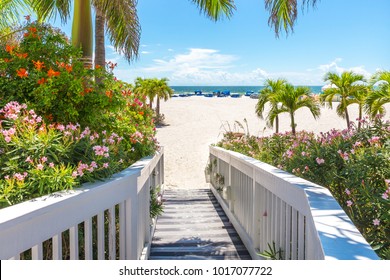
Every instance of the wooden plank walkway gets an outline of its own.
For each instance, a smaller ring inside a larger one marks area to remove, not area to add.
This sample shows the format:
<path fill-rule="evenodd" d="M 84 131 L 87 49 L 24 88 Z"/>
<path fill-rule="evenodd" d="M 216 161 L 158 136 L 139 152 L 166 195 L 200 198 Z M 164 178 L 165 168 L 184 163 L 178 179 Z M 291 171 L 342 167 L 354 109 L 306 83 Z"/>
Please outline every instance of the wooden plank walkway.
<path fill-rule="evenodd" d="M 164 213 L 158 219 L 154 236 L 152 241 L 150 259 L 153 260 L 181 259 L 192 260 L 198 259 L 203 260 L 236 260 L 243 259 L 247 260 L 251 258 L 237 233 L 212 193 L 209 189 L 176 189 L 164 191 Z"/>

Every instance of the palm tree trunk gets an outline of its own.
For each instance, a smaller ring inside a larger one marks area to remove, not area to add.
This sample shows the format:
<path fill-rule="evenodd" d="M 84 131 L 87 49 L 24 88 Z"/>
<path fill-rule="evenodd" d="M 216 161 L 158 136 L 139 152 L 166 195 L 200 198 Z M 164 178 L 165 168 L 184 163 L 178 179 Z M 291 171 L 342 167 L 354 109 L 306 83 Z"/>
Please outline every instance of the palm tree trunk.
<path fill-rule="evenodd" d="M 77 47 L 81 47 L 83 54 L 84 65 L 87 67 L 92 67 L 93 40 L 92 22 L 91 11 L 91 4 L 90 0 L 74 0 L 74 14 L 72 26 L 72 44 Z"/>
<path fill-rule="evenodd" d="M 295 125 L 296 127 L 295 123 L 294 114 L 293 111 L 291 114 L 290 112 L 291 122 L 292 134 L 294 135 L 296 134 Z"/>
<path fill-rule="evenodd" d="M 157 95 L 156 111 L 156 114 L 158 118 L 160 114 L 160 99 Z"/>
<path fill-rule="evenodd" d="M 276 116 L 275 121 L 275 125 L 276 133 L 279 133 L 279 120 L 278 116 Z"/>
<path fill-rule="evenodd" d="M 100 10 L 96 9 L 95 8 L 96 13 L 95 20 L 95 69 L 97 65 L 98 66 L 105 67 L 105 40 L 104 36 L 105 26 L 105 19 L 103 15 Z"/>
<path fill-rule="evenodd" d="M 358 131 L 360 131 L 361 127 L 361 123 L 363 112 L 362 113 L 363 109 L 363 105 L 361 104 L 359 104 L 359 114 L 358 127 Z"/>
<path fill-rule="evenodd" d="M 346 121 L 347 123 L 347 128 L 349 129 L 350 128 L 350 124 L 349 115 L 347 108 L 345 110 Z"/>

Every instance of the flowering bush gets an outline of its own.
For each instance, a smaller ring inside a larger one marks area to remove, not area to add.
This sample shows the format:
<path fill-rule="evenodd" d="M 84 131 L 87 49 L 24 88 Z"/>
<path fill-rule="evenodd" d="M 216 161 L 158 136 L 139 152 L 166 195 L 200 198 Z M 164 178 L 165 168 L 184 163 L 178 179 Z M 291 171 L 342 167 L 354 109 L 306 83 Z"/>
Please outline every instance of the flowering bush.
<path fill-rule="evenodd" d="M 115 67 L 112 63 L 107 65 L 107 69 L 102 68 L 92 69 L 85 68 L 82 61 L 80 49 L 73 47 L 65 35 L 58 30 L 47 25 L 27 22 L 22 28 L 22 37 L 19 44 L 8 45 L 0 42 L 0 106 L 12 101 L 16 101 L 26 104 L 47 121 L 66 123 L 71 122 L 94 128 L 105 122 L 106 114 L 116 110 L 124 103 L 111 70 Z"/>
<path fill-rule="evenodd" d="M 240 152 L 276 166 L 287 171 L 328 188 L 367 240 L 382 258 L 390 259 L 390 204 L 389 200 L 390 190 L 390 121 L 385 122 L 379 117 L 371 121 L 364 119 L 360 121 L 362 126 L 359 130 L 354 127 L 344 131 L 332 130 L 317 136 L 312 133 L 301 131 L 294 136 L 290 133 L 280 134 L 275 134 L 269 137 L 258 138 L 253 136 L 243 135 L 235 138 L 233 133 L 227 133 L 217 145 L 222 147 Z"/>
<path fill-rule="evenodd" d="M 61 190 L 74 188 L 85 182 L 104 178 L 128 166 L 130 159 L 124 157 L 126 145 L 122 145 L 123 138 L 114 133 L 110 134 L 104 131 L 100 133 L 92 131 L 87 127 L 82 131 L 79 124 L 47 124 L 32 110 L 28 110 L 26 105 L 15 102 L 10 102 L 0 112 L 1 120 L 0 149 L 0 167 L 2 176 L 0 178 L 0 200 L 2 206 L 14 204 L 28 199 Z"/>

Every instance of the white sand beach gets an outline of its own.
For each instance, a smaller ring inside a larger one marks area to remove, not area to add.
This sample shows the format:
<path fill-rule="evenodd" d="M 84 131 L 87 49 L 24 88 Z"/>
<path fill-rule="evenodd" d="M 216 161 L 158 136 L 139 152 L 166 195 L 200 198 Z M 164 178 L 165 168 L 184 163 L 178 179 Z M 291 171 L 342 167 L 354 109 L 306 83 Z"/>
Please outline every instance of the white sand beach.
<path fill-rule="evenodd" d="M 165 102 L 161 102 L 161 113 L 165 115 L 165 121 L 167 125 L 157 129 L 157 139 L 164 148 L 165 152 L 165 188 L 201 188 L 205 187 L 204 169 L 207 163 L 209 145 L 215 143 L 221 138 L 224 130 L 235 130 L 235 120 L 246 126 L 243 119 L 247 120 L 250 135 L 263 136 L 272 134 L 274 130 L 266 126 L 266 122 L 255 115 L 255 106 L 258 100 L 247 97 L 235 98 L 208 98 L 201 96 L 194 96 L 181 98 L 173 98 Z M 335 106 L 331 109 L 323 107 L 321 111 L 321 117 L 315 120 L 307 108 L 299 109 L 296 113 L 297 130 L 303 130 L 312 131 L 316 133 L 328 131 L 333 128 L 338 129 L 346 129 L 346 121 L 336 115 Z M 290 131 L 290 120 L 288 115 L 280 115 L 280 132 Z M 355 121 L 358 115 L 357 106 L 352 104 L 349 108 L 351 120 Z M 386 107 L 387 112 L 386 119 L 390 117 L 390 103 Z"/>

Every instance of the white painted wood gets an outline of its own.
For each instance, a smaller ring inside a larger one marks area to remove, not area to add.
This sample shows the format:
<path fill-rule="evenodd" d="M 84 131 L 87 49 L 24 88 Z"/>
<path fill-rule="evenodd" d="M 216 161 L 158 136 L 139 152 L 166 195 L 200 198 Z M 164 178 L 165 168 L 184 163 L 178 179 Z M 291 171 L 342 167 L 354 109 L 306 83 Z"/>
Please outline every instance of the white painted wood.
<path fill-rule="evenodd" d="M 31 248 L 31 252 L 32 260 L 42 260 L 43 258 L 43 247 L 41 242 L 40 244 L 36 245 Z"/>
<path fill-rule="evenodd" d="M 126 258 L 126 228 L 125 209 L 125 202 L 123 202 L 119 204 L 119 245 L 120 243 L 119 250 L 119 254 L 120 260 L 125 260 Z"/>
<path fill-rule="evenodd" d="M 84 251 L 85 256 L 85 260 L 93 260 L 93 235 L 92 222 L 92 218 L 90 218 L 84 221 L 84 247 L 85 253 Z"/>
<path fill-rule="evenodd" d="M 55 260 L 62 260 L 62 234 L 60 233 L 52 237 L 53 254 L 52 259 Z"/>
<path fill-rule="evenodd" d="M 105 258 L 105 242 L 104 240 L 105 236 L 104 219 L 104 212 L 99 212 L 97 216 L 97 259 L 100 260 L 104 260 Z"/>
<path fill-rule="evenodd" d="M 115 211 L 115 207 L 111 207 L 108 211 L 108 220 L 109 224 L 108 228 L 109 240 L 109 259 L 111 260 L 115 260 L 116 258 L 116 228 Z"/>
<path fill-rule="evenodd" d="M 305 217 L 300 213 L 299 212 L 298 219 L 298 259 L 302 259 L 301 260 L 305 258 L 305 224 L 304 226 L 305 221 Z"/>
<path fill-rule="evenodd" d="M 222 160 L 230 164 L 231 171 L 230 176 L 232 198 L 227 200 L 227 204 L 237 220 L 237 224 L 242 227 L 242 231 L 253 237 L 254 227 L 253 222 L 255 218 L 249 216 L 256 212 L 252 209 L 248 209 L 249 204 L 252 208 L 256 205 L 251 203 L 254 193 L 248 192 L 248 182 L 252 179 L 266 190 L 260 192 L 262 196 L 260 210 L 264 214 L 259 219 L 260 242 L 258 242 L 260 250 L 268 249 L 268 245 L 274 241 L 279 244 L 286 253 L 286 257 L 293 259 L 299 258 L 314 259 L 379 259 L 375 253 L 368 244 L 327 189 L 244 155 L 217 147 L 210 146 L 210 158 L 218 157 L 218 162 Z M 256 247 L 254 243 L 250 245 Z M 332 242 L 327 241 L 331 238 Z"/>
<path fill-rule="evenodd" d="M 79 258 L 79 245 L 78 230 L 78 226 L 76 225 L 69 228 L 69 238 L 70 256 L 70 260 L 78 260 Z"/>
<path fill-rule="evenodd" d="M 121 217 L 121 237 L 125 240 L 121 240 L 120 256 L 126 258 L 126 252 L 127 238 L 138 238 L 139 226 L 143 226 L 143 232 L 149 222 L 149 215 L 143 215 L 140 219 L 127 217 L 124 208 L 124 201 L 134 200 L 134 205 L 144 204 L 137 199 L 144 199 L 150 195 L 138 197 L 138 191 L 143 187 L 138 182 L 144 182 L 152 176 L 156 176 L 154 170 L 159 165 L 163 168 L 164 164 L 160 162 L 163 158 L 163 148 L 154 157 L 144 158 L 125 170 L 102 182 L 85 184 L 80 188 L 70 191 L 60 192 L 22 203 L 0 210 L 0 259 L 8 259 L 21 253 L 46 240 L 53 238 L 58 247 L 53 252 L 53 259 L 61 255 L 60 249 L 61 245 L 60 241 L 62 232 L 70 230 L 71 244 L 71 258 L 78 258 L 78 237 L 76 229 L 78 224 L 84 222 L 89 223 L 92 217 L 119 204 L 122 204 Z M 150 237 L 145 233 L 141 238 L 133 243 L 140 248 L 130 255 L 133 259 L 137 259 L 142 248 Z M 91 246 L 87 246 L 86 256 L 92 257 Z M 39 248 L 36 246 L 34 254 L 40 259 Z M 125 220 L 134 221 L 132 227 Z M 136 207 L 130 214 L 136 216 Z M 87 237 L 86 243 L 91 242 L 91 238 Z"/>

